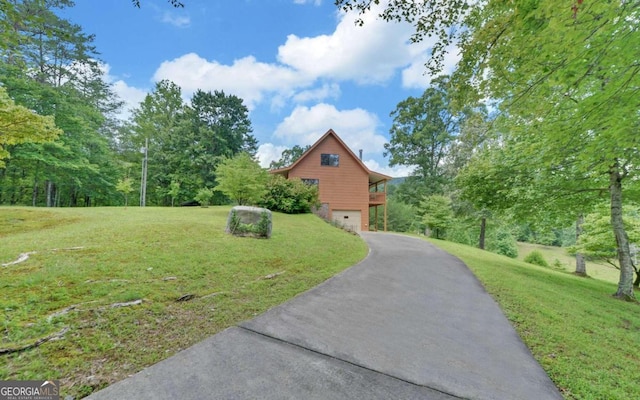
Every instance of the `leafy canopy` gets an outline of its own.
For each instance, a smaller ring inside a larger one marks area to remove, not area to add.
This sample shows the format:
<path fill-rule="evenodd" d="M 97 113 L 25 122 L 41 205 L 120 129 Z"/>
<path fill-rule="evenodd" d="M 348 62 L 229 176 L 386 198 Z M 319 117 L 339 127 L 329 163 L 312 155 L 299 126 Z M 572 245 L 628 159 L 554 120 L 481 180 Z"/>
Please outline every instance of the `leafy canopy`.
<path fill-rule="evenodd" d="M 266 184 L 268 177 L 267 171 L 260 167 L 259 163 L 248 154 L 243 152 L 238 154 L 232 158 L 226 158 L 219 164 L 215 170 L 217 185 L 214 189 L 222 193 L 239 205 L 255 205 L 262 199 L 266 191 Z"/>
<path fill-rule="evenodd" d="M 39 115 L 23 106 L 16 104 L 9 96 L 4 88 L 0 86 L 0 168 L 4 165 L 3 159 L 10 156 L 9 152 L 6 150 L 6 146 L 22 143 L 39 143 L 53 140 L 63 133 L 56 125 L 53 117 Z"/>

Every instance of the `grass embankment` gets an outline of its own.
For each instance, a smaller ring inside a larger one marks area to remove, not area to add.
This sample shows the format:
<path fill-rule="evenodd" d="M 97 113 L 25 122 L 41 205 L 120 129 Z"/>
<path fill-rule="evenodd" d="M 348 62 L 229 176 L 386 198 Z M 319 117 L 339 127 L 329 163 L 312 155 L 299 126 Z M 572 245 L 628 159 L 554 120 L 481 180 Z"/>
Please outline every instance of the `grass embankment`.
<path fill-rule="evenodd" d="M 463 260 L 483 283 L 487 291 L 494 297 L 531 351 L 567 399 L 639 399 L 640 393 L 640 305 L 616 300 L 611 296 L 616 290 L 616 285 L 599 280 L 578 277 L 573 274 L 536 266 L 466 246 L 450 242 L 431 240 L 431 242 Z"/>
<path fill-rule="evenodd" d="M 229 207 L 215 208 L 128 208 L 48 209 L 0 208 L 0 263 L 12 262 L 22 253 L 34 252 L 27 261 L 0 268 L 0 349 L 15 349 L 35 343 L 38 339 L 64 332 L 62 338 L 27 350 L 0 355 L 0 379 L 60 379 L 63 385 L 62 394 L 80 397 L 136 372 L 238 322 L 248 319 L 316 285 L 363 258 L 368 250 L 361 239 L 334 228 L 312 215 L 274 215 L 273 237 L 268 240 L 236 238 L 223 233 Z M 113 308 L 114 303 L 132 302 L 140 299 L 142 304 Z M 175 301 L 185 295 L 196 295 L 190 301 Z"/>
<path fill-rule="evenodd" d="M 518 243 L 518 251 L 519 249 L 518 259 L 522 260 L 530 253 L 535 250 L 539 251 L 550 265 L 555 267 L 555 261 L 557 260 L 561 266 L 562 270 L 569 272 L 575 272 L 575 257 L 568 254 L 565 248 L 527 243 Z M 608 264 L 599 262 L 587 261 L 586 266 L 587 273 L 590 277 L 617 284 L 619 277 L 619 270 Z"/>

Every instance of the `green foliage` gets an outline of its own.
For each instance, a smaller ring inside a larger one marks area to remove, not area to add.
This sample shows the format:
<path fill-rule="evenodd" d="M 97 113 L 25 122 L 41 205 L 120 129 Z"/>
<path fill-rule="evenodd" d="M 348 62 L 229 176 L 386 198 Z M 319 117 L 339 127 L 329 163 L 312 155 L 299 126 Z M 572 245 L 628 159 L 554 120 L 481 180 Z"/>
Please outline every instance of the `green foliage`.
<path fill-rule="evenodd" d="M 390 156 L 389 166 L 402 165 L 415 167 L 414 175 L 420 178 L 426 186 L 426 195 L 441 193 L 445 177 L 445 171 L 442 166 L 451 144 L 454 139 L 458 123 L 458 119 L 452 113 L 450 109 L 448 91 L 448 77 L 444 76 L 436 79 L 420 98 L 410 97 L 399 103 L 391 115 L 394 119 L 390 132 L 391 136 L 390 142 L 385 145 L 385 154 Z"/>
<path fill-rule="evenodd" d="M 448 197 L 439 195 L 434 195 L 423 198 L 421 202 L 419 211 L 422 215 L 422 222 L 431 230 L 432 234 L 431 236 L 438 239 L 444 238 L 446 229 L 451 222 L 453 216 L 453 212 L 451 208 L 451 201 Z"/>
<path fill-rule="evenodd" d="M 415 232 L 420 230 L 420 218 L 417 214 L 415 208 L 398 200 L 394 197 L 388 197 L 386 205 L 387 209 L 387 228 L 389 231 L 402 232 Z"/>
<path fill-rule="evenodd" d="M 489 251 L 494 252 L 498 254 L 504 255 L 511 258 L 517 258 L 518 254 L 518 249 L 516 240 L 513 236 L 508 230 L 504 229 L 500 229 L 495 233 L 495 237 L 493 237 L 488 241 L 487 248 Z"/>
<path fill-rule="evenodd" d="M 9 145 L 14 145 L 19 143 L 32 142 L 44 142 L 53 140 L 64 132 L 55 126 L 54 118 L 50 116 L 42 116 L 35 113 L 23 106 L 17 105 L 9 96 L 4 87 L 0 86 L 0 130 L 2 133 L 0 136 L 0 168 L 4 166 L 3 159 L 9 156 L 9 152 L 5 149 Z"/>
<path fill-rule="evenodd" d="M 587 215 L 582 226 L 583 230 L 576 244 L 568 249 L 571 254 L 580 253 L 591 259 L 603 261 L 619 269 L 618 259 L 617 261 L 618 251 L 616 241 L 613 233 L 611 229 L 610 214 L 609 208 L 603 205 L 597 208 L 594 212 Z M 626 205 L 623 209 L 625 229 L 628 235 L 630 242 L 634 244 L 640 244 L 640 213 L 637 206 L 630 205 Z M 633 268 L 637 271 L 637 264 Z"/>
<path fill-rule="evenodd" d="M 195 197 L 193 198 L 203 207 L 207 207 L 210 205 L 211 199 L 213 196 L 213 190 L 208 188 L 201 188 L 197 193 Z"/>
<path fill-rule="evenodd" d="M 176 198 L 179 196 L 180 192 L 180 182 L 175 181 L 171 181 L 168 193 L 171 198 L 171 205 L 173 208 Z"/>
<path fill-rule="evenodd" d="M 217 178 L 218 185 L 215 190 L 221 192 L 239 205 L 254 205 L 259 203 L 267 191 L 266 186 L 268 178 L 268 174 L 248 153 L 240 153 L 232 158 L 225 158 L 217 167 L 215 171 Z"/>
<path fill-rule="evenodd" d="M 312 208 L 318 205 L 318 191 L 317 186 L 306 184 L 297 178 L 291 179 L 287 179 L 280 175 L 273 175 L 270 176 L 266 186 L 267 191 L 258 204 L 262 207 L 272 210 L 290 214 L 307 213 L 311 212 Z"/>
<path fill-rule="evenodd" d="M 120 179 L 116 185 L 116 190 L 122 193 L 124 197 L 125 201 L 125 208 L 128 204 L 128 196 L 133 190 L 133 182 L 131 178 L 129 177 L 125 177 L 121 179 Z"/>
<path fill-rule="evenodd" d="M 156 84 L 155 88 L 133 112 L 131 123 L 121 131 L 122 135 L 121 139 L 124 156 L 131 162 L 137 164 L 142 163 L 142 156 L 138 150 L 149 138 L 149 187 L 156 188 L 150 200 L 150 204 L 167 205 L 174 203 L 177 197 L 192 198 L 201 187 L 214 187 L 216 183 L 216 167 L 222 158 L 231 157 L 243 151 L 253 155 L 257 149 L 246 107 L 241 99 L 233 95 L 227 95 L 221 91 L 207 92 L 197 89 L 188 104 L 183 103 L 181 88 L 172 81 L 162 80 Z M 178 196 L 172 196 L 172 182 L 181 182 Z M 221 193 L 215 192 L 214 203 L 220 203 L 227 201 Z"/>
<path fill-rule="evenodd" d="M 276 161 L 272 161 L 268 169 L 276 169 L 283 168 L 289 166 L 299 159 L 305 151 L 306 151 L 310 148 L 310 144 L 304 147 L 298 145 L 294 145 L 291 149 L 285 149 L 282 153 L 280 159 Z"/>
<path fill-rule="evenodd" d="M 549 266 L 548 262 L 544 259 L 543 254 L 538 251 L 531 251 L 526 257 L 525 255 L 524 261 L 528 263 L 544 267 L 549 267 Z M 555 261 L 559 262 L 557 259 Z"/>

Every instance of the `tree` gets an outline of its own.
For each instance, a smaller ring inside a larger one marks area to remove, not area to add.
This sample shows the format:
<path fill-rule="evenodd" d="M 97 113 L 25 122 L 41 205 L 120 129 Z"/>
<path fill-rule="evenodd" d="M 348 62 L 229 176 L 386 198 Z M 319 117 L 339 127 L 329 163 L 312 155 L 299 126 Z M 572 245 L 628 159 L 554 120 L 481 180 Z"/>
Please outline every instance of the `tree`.
<path fill-rule="evenodd" d="M 217 167 L 215 172 L 218 184 L 214 189 L 222 193 L 239 205 L 253 205 L 258 203 L 263 197 L 266 192 L 266 183 L 268 178 L 268 174 L 248 153 L 240 153 L 232 158 L 225 158 Z"/>
<path fill-rule="evenodd" d="M 387 228 L 389 231 L 400 232 L 408 232 L 413 231 L 414 233 L 419 230 L 419 219 L 415 210 L 414 207 L 399 200 L 393 196 L 389 196 L 386 204 L 387 212 Z M 375 222 L 374 221 L 369 223 L 371 224 Z"/>
<path fill-rule="evenodd" d="M 622 198 L 624 183 L 637 179 L 640 168 L 631 161 L 640 155 L 637 132 L 640 125 L 637 99 L 640 71 L 638 63 L 640 35 L 637 24 L 628 22 L 640 19 L 639 3 L 620 0 L 604 2 L 590 2 L 561 7 L 553 0 L 507 2 L 496 0 L 481 2 L 462 0 L 447 2 L 428 0 L 424 2 L 390 1 L 382 12 L 383 19 L 392 20 L 405 20 L 416 24 L 415 41 L 433 35 L 437 40 L 428 66 L 436 71 L 441 68 L 447 46 L 455 42 L 461 50 L 462 58 L 452 79 L 461 98 L 467 102 L 486 97 L 497 101 L 503 126 L 510 137 L 523 140 L 524 145 L 516 149 L 523 155 L 538 153 L 544 162 L 540 167 L 551 169 L 570 160 L 574 172 L 599 182 L 606 177 L 610 201 L 611 227 L 616 239 L 620 268 L 620 278 L 615 296 L 622 299 L 634 299 L 633 274 L 628 238 L 622 219 Z M 345 9 L 357 9 L 366 13 L 377 0 L 337 0 L 337 4 Z"/>
<path fill-rule="evenodd" d="M 146 146 L 148 139 L 147 186 L 150 190 L 147 203 L 159 205 L 168 205 L 170 201 L 169 191 L 171 182 L 175 177 L 176 172 L 183 163 L 190 165 L 191 160 L 181 144 L 183 132 L 181 131 L 185 110 L 180 87 L 171 81 L 163 80 L 156 83 L 155 87 L 132 113 L 131 123 L 127 128 L 122 130 L 119 140 L 123 157 L 129 162 L 135 165 L 142 165 L 143 153 L 139 150 Z M 190 197 L 194 196 L 198 188 L 205 186 L 203 182 L 192 182 Z M 187 181 L 180 178 L 181 182 Z"/>
<path fill-rule="evenodd" d="M 458 118 L 451 112 L 448 94 L 448 77 L 441 77 L 433 81 L 434 85 L 425 90 L 422 96 L 418 98 L 410 97 L 400 102 L 391 114 L 393 118 L 393 124 L 390 131 L 391 137 L 390 143 L 385 144 L 385 156 L 390 156 L 389 166 L 399 165 L 415 166 L 414 174 L 426 186 L 425 191 L 427 195 L 441 193 L 445 177 L 444 161 L 454 140 L 458 125 Z"/>
<path fill-rule="evenodd" d="M 21 143 L 40 143 L 50 141 L 55 139 L 63 133 L 60 129 L 56 127 L 53 116 L 42 116 L 22 106 L 16 104 L 9 96 L 4 88 L 0 85 L 0 167 L 5 166 L 2 160 L 10 155 L 6 148 L 7 145 L 13 145 Z"/>
<path fill-rule="evenodd" d="M 423 198 L 420 204 L 420 209 L 419 211 L 422 215 L 422 222 L 428 227 L 432 234 L 437 239 L 443 239 L 445 236 L 445 231 L 451 222 L 453 215 L 451 207 L 451 201 L 448 197 L 440 195 L 434 195 Z"/>
<path fill-rule="evenodd" d="M 610 228 L 610 212 L 605 205 L 597 208 L 594 212 L 587 215 L 582 226 L 583 232 L 576 244 L 569 249 L 572 254 L 579 253 L 583 254 L 588 258 L 603 261 L 615 268 L 619 269 L 618 250 L 616 240 Z M 629 241 L 634 244 L 637 252 L 637 247 L 640 242 L 640 215 L 637 208 L 628 205 L 624 207 L 624 219 L 625 229 L 629 236 Z M 632 264 L 636 278 L 633 284 L 636 287 L 640 287 L 640 271 L 636 262 L 632 256 Z"/>
<path fill-rule="evenodd" d="M 170 184 L 169 191 L 168 193 L 171 198 L 171 207 L 173 207 L 176 199 L 179 196 L 180 192 L 180 183 L 176 181 L 172 181 Z"/>
<path fill-rule="evenodd" d="M 280 159 L 276 161 L 272 161 L 270 164 L 269 169 L 277 169 L 286 167 L 291 165 L 301 157 L 310 147 L 310 145 L 303 147 L 298 145 L 294 145 L 291 149 L 285 149 L 282 153 Z"/>
<path fill-rule="evenodd" d="M 122 193 L 124 197 L 125 203 L 125 207 L 129 206 L 128 205 L 128 196 L 133 190 L 133 182 L 131 178 L 127 176 L 127 177 L 120 179 L 116 185 L 116 190 Z"/>

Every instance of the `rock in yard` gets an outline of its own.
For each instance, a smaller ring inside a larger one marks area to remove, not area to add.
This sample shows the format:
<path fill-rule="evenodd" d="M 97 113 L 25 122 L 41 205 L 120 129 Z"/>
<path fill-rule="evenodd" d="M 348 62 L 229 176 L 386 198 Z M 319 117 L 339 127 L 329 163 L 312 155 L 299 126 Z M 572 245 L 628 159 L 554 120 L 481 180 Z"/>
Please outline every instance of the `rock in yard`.
<path fill-rule="evenodd" d="M 237 206 L 232 208 L 228 216 L 226 227 L 225 231 L 236 236 L 263 238 L 270 238 L 272 231 L 272 214 L 270 210 L 263 208 L 244 206 Z"/>

